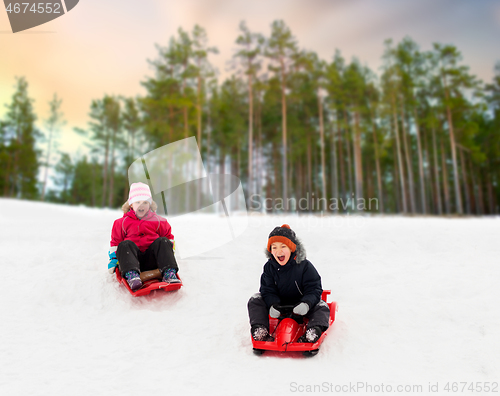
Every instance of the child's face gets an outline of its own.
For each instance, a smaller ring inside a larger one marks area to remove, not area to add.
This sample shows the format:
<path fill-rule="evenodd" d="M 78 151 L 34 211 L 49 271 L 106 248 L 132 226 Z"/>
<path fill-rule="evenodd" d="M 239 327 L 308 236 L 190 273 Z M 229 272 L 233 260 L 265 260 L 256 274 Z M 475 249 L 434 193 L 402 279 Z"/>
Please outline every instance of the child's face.
<path fill-rule="evenodd" d="M 150 206 L 150 205 L 149 201 L 140 201 L 132 203 L 132 207 L 134 211 L 139 219 L 143 217 L 148 213 Z"/>
<path fill-rule="evenodd" d="M 276 243 L 272 243 L 270 249 L 271 249 L 271 253 L 279 264 L 283 266 L 287 263 L 291 255 L 291 251 L 289 247 L 283 243 L 279 242 L 274 242 Z"/>

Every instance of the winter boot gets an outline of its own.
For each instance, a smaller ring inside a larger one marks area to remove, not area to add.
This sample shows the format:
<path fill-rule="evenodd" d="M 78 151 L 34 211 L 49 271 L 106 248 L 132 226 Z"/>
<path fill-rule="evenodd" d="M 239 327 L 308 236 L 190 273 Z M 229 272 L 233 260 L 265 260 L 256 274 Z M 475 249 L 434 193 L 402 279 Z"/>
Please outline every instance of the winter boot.
<path fill-rule="evenodd" d="M 270 342 L 274 341 L 274 338 L 270 335 L 268 330 L 265 326 L 258 324 L 252 326 L 251 330 L 252 338 L 256 341 L 263 341 Z"/>
<path fill-rule="evenodd" d="M 136 291 L 142 287 L 142 282 L 138 273 L 139 272 L 131 270 L 133 271 L 128 271 L 124 276 L 128 283 L 132 291 Z"/>
<path fill-rule="evenodd" d="M 177 278 L 175 269 L 169 268 L 164 271 L 162 281 L 166 283 L 172 284 L 173 283 L 181 283 L 181 281 Z"/>
<path fill-rule="evenodd" d="M 299 343 L 314 343 L 318 341 L 322 333 L 321 327 L 317 326 L 313 326 L 315 327 L 307 328 L 307 329 L 303 335 L 296 341 Z"/>

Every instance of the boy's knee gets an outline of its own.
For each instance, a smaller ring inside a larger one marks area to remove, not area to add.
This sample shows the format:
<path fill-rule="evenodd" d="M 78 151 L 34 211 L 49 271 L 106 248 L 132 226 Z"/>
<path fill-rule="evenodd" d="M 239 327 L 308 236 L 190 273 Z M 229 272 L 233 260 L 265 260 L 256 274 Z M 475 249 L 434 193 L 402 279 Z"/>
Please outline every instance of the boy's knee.
<path fill-rule="evenodd" d="M 251 296 L 248 302 L 248 306 L 253 305 L 257 303 L 258 304 L 262 299 L 262 297 L 260 293 L 255 293 L 255 294 Z"/>

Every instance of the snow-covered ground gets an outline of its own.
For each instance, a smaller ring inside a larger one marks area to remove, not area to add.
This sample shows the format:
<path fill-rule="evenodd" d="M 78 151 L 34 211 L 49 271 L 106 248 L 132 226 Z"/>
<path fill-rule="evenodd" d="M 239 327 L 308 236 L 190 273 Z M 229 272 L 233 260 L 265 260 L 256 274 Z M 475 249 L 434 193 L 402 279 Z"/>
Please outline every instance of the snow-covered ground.
<path fill-rule="evenodd" d="M 500 378 L 500 314 L 497 306 L 500 302 L 500 218 L 469 218 L 459 219 L 383 217 L 250 216 L 247 230 L 232 242 L 200 255 L 178 260 L 184 287 L 176 293 L 155 292 L 146 297 L 134 298 L 107 271 L 107 255 L 112 221 L 122 215 L 117 211 L 0 199 L 0 314 L 0 394 L 5 395 L 90 395 L 169 394 L 200 395 L 373 394 L 378 393 L 429 394 L 429 383 L 436 394 L 498 394 Z M 331 298 L 339 302 L 339 316 L 315 358 L 270 354 L 259 357 L 252 354 L 246 305 L 248 298 L 258 290 L 268 235 L 273 226 L 289 223 L 306 246 L 308 256 L 322 276 L 323 288 L 332 290 Z M 228 226 L 226 219 L 217 216 L 186 216 L 184 221 L 206 229 L 206 239 Z M 470 384 L 489 384 L 490 392 L 471 392 Z"/>

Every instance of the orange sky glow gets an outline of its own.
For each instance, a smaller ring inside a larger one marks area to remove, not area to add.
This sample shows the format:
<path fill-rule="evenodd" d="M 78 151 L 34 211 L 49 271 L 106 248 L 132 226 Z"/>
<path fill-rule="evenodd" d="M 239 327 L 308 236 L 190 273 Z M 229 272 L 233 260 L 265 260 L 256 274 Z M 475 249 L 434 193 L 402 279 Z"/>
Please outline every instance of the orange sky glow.
<path fill-rule="evenodd" d="M 396 43 L 408 34 L 425 50 L 430 50 L 433 42 L 450 43 L 456 45 L 463 55 L 463 63 L 471 67 L 471 72 L 487 83 L 492 79 L 495 62 L 499 61 L 498 40 L 500 36 L 500 2 L 492 0 L 467 1 L 459 0 L 306 0 L 245 1 L 237 0 L 174 1 L 166 0 L 80 0 L 79 4 L 67 15 L 29 30 L 13 34 L 2 2 L 0 9 L 0 119 L 4 116 L 14 90 L 15 76 L 26 77 L 40 128 L 48 114 L 48 103 L 55 92 L 63 101 L 62 109 L 67 123 L 61 134 L 61 151 L 78 152 L 82 140 L 71 129 L 86 126 L 91 100 L 100 98 L 105 94 L 129 96 L 143 95 L 145 92 L 140 83 L 153 71 L 146 60 L 157 58 L 155 44 L 166 45 L 179 27 L 190 31 L 196 23 L 207 29 L 209 44 L 219 48 L 219 54 L 210 56 L 211 63 L 218 68 L 220 81 L 231 74 L 226 65 L 233 55 L 240 21 L 246 20 L 249 29 L 269 36 L 271 21 L 283 19 L 297 39 L 299 47 L 317 52 L 324 60 L 331 60 L 337 47 L 348 61 L 354 56 L 378 74 L 385 39 L 392 38 Z"/>

